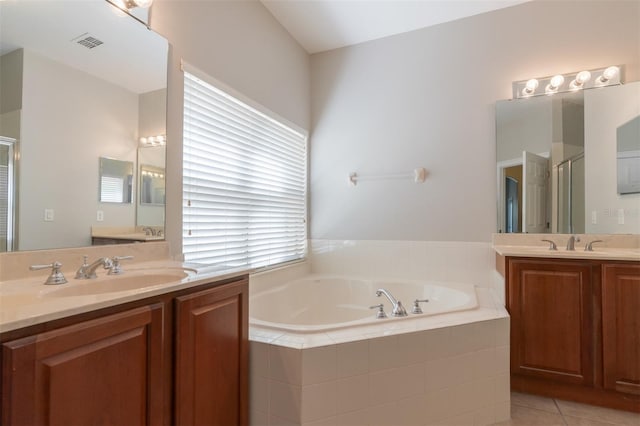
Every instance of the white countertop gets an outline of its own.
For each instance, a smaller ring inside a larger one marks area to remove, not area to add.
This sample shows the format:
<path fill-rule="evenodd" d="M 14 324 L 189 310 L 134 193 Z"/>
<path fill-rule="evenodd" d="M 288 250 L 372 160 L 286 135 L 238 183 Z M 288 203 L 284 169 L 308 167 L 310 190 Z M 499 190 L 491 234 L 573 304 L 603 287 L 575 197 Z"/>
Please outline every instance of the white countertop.
<path fill-rule="evenodd" d="M 250 273 L 245 270 L 219 272 L 212 268 L 197 269 L 191 265 L 169 260 L 156 260 L 128 265 L 123 265 L 125 271 L 124 275 L 110 276 L 103 269 L 98 269 L 98 278 L 89 280 L 78 280 L 67 274 L 68 283 L 56 285 L 44 285 L 44 280 L 42 276 L 0 282 L 0 333 L 99 309 L 139 300 L 220 280 L 241 276 Z M 139 277 L 144 280 L 145 275 L 150 278 L 156 275 L 175 276 L 177 280 L 154 285 L 119 291 L 117 290 L 94 294 L 86 290 L 91 286 L 110 286 L 109 280 L 113 281 L 113 287 L 117 286 L 119 277 Z M 180 278 L 182 272 L 186 273 L 186 277 Z"/>
<path fill-rule="evenodd" d="M 566 250 L 567 242 L 573 234 L 552 234 L 546 233 L 542 234 L 526 233 L 497 233 L 492 236 L 493 249 L 501 256 L 523 257 L 554 258 L 579 259 L 634 261 L 640 261 L 640 235 L 634 234 L 575 234 L 575 251 Z M 541 240 L 553 240 L 557 246 L 557 250 L 549 250 L 550 243 Z M 593 251 L 585 251 L 585 247 L 591 243 Z"/>
<path fill-rule="evenodd" d="M 514 245 L 493 245 L 494 250 L 499 254 L 503 256 L 522 257 L 555 258 L 582 259 L 605 260 L 636 261 L 640 261 L 640 249 L 636 248 L 602 248 L 594 247 L 592 251 L 585 251 L 582 247 L 578 247 L 573 251 L 569 251 L 559 245 L 557 251 L 549 250 L 548 243 L 543 243 L 546 245 L 536 246 Z"/>

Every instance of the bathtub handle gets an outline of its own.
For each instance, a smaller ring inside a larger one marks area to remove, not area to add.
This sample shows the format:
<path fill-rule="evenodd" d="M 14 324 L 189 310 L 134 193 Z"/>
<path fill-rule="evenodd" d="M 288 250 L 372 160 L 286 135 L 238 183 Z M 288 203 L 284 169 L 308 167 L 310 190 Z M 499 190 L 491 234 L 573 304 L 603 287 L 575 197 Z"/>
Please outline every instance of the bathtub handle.
<path fill-rule="evenodd" d="M 420 303 L 425 303 L 430 301 L 427 299 L 422 299 L 424 300 L 415 299 L 414 302 L 413 308 L 411 312 L 413 314 L 422 314 L 423 312 L 419 304 Z"/>
<path fill-rule="evenodd" d="M 369 309 L 378 309 L 377 313 L 376 314 L 376 319 L 383 319 L 388 317 L 384 311 L 384 304 L 380 303 L 381 304 L 374 305 L 369 307 Z"/>

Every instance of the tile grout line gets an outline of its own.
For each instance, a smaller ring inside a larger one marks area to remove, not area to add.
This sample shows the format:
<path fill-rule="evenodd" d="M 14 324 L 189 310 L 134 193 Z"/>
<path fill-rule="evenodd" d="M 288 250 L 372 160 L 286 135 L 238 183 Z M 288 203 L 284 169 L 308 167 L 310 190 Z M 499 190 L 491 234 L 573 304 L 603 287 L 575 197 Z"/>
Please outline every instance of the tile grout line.
<path fill-rule="evenodd" d="M 560 407 L 556 399 L 554 397 L 553 399 L 554 405 L 555 405 L 558 411 L 558 412 L 561 416 L 562 420 L 565 425 L 569 425 L 568 424 L 565 418 L 564 414 L 560 408 Z"/>

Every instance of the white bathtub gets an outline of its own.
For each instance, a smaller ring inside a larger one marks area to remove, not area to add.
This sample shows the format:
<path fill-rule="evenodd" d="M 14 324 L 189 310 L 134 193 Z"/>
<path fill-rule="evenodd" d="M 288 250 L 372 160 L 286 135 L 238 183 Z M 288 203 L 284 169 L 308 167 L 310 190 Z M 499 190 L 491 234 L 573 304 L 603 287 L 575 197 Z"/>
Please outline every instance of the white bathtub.
<path fill-rule="evenodd" d="M 301 333 L 319 332 L 344 328 L 424 317 L 476 308 L 478 304 L 474 285 L 447 283 L 388 280 L 359 279 L 331 276 L 310 276 L 253 292 L 250 299 L 250 325 L 270 329 Z M 410 316 L 406 317 L 391 317 L 392 305 L 385 296 L 376 297 L 377 288 L 386 288 L 396 299 L 401 300 Z M 383 302 L 388 318 L 376 319 L 376 310 L 369 307 Z M 420 303 L 423 314 L 411 314 L 414 299 L 429 299 L 428 303 Z"/>

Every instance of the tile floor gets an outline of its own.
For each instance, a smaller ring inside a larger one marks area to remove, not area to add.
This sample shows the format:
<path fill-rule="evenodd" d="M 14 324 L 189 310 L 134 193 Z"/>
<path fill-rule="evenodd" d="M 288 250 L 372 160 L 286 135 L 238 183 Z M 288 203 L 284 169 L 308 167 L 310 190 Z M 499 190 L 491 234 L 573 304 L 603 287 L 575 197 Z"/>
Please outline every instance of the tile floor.
<path fill-rule="evenodd" d="M 617 425 L 640 426 L 640 414 L 631 412 L 614 410 L 600 407 L 520 393 L 511 392 L 511 421 L 498 423 L 494 426 L 606 426 Z"/>

